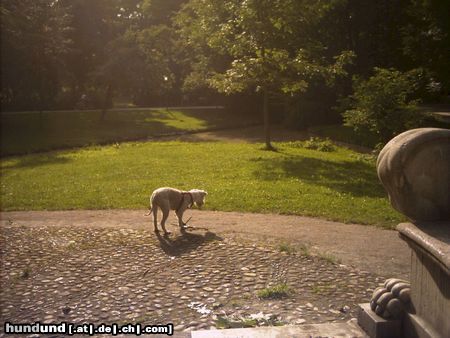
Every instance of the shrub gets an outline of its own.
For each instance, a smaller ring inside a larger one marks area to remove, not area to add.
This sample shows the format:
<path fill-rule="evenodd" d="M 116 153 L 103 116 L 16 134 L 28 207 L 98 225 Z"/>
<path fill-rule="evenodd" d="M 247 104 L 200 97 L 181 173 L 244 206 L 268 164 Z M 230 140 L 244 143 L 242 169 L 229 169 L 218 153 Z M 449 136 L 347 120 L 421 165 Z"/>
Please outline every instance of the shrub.
<path fill-rule="evenodd" d="M 330 139 L 326 138 L 327 139 L 323 139 L 316 137 L 312 137 L 308 140 L 304 142 L 303 146 L 305 147 L 304 148 L 316 150 L 324 152 L 332 152 L 336 150 L 336 148 Z"/>
<path fill-rule="evenodd" d="M 418 71 L 414 70 L 404 73 L 393 69 L 387 69 L 375 68 L 375 74 L 367 80 L 354 79 L 354 93 L 349 98 L 346 103 L 348 107 L 343 114 L 345 125 L 353 127 L 355 131 L 361 131 L 368 130 L 376 133 L 378 137 L 378 142 L 385 143 L 396 135 L 406 130 L 413 128 L 418 127 L 422 118 L 417 108 L 417 101 L 410 99 L 417 87 L 419 79 L 419 75 Z"/>

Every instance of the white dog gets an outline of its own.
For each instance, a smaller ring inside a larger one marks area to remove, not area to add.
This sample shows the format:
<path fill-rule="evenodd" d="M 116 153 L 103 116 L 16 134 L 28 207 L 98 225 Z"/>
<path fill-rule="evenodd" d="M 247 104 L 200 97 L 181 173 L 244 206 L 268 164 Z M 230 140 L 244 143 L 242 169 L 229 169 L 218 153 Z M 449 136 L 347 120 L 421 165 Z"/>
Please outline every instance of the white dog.
<path fill-rule="evenodd" d="M 192 207 L 194 203 L 200 208 L 205 202 L 206 191 L 202 190 L 194 189 L 187 191 L 183 191 L 168 187 L 155 189 L 150 198 L 150 210 L 147 215 L 153 213 L 154 223 L 154 231 L 158 233 L 157 222 L 157 212 L 159 207 L 162 212 L 161 226 L 165 234 L 169 234 L 165 227 L 165 223 L 168 217 L 170 210 L 175 210 L 179 223 L 180 229 L 184 229 L 184 224 L 182 220 L 183 214 L 185 210 Z"/>

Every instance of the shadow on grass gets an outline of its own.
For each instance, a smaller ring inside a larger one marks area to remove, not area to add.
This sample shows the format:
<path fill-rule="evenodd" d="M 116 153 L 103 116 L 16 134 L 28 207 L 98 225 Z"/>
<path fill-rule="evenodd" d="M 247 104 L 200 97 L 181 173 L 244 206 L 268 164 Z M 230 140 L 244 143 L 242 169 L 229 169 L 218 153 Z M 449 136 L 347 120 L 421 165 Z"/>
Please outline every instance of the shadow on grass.
<path fill-rule="evenodd" d="M 239 116 L 229 113 L 222 109 L 180 109 L 168 110 L 164 109 L 154 110 L 130 110 L 107 112 L 104 121 L 99 119 L 99 112 L 93 111 L 45 112 L 41 120 L 36 113 L 1 116 L 1 148 L 0 153 L 2 157 L 70 148 L 95 144 L 99 145 L 127 141 L 135 141 L 153 137 L 212 129 L 228 128 L 233 126 L 245 124 L 246 120 Z"/>
<path fill-rule="evenodd" d="M 352 127 L 340 125 L 332 125 L 328 126 L 320 126 L 309 128 L 312 133 L 321 137 L 327 137 L 339 142 L 344 142 L 349 144 L 358 145 L 363 147 L 374 148 L 378 142 L 377 137 L 375 133 L 369 131 L 359 132 L 353 130 Z"/>
<path fill-rule="evenodd" d="M 160 243 L 161 248 L 167 255 L 172 256 L 179 256 L 190 252 L 194 250 L 201 245 L 207 242 L 216 241 L 222 241 L 223 239 L 214 233 L 208 231 L 203 235 L 190 233 L 183 230 L 180 235 L 178 235 L 173 238 L 169 236 L 164 236 L 157 232 L 156 231 L 156 235 Z"/>
<path fill-rule="evenodd" d="M 271 181 L 277 180 L 281 172 L 284 177 L 295 178 L 307 183 L 324 186 L 339 192 L 350 194 L 354 196 L 381 197 L 385 197 L 385 193 L 381 185 L 378 180 L 375 167 L 369 163 L 361 162 L 334 162 L 312 158 L 304 157 L 289 156 L 287 157 L 272 159 L 259 159 L 253 160 L 259 163 L 259 168 L 253 174 L 260 179 Z"/>
<path fill-rule="evenodd" d="M 72 160 L 68 158 L 54 153 L 46 153 L 44 154 L 28 156 L 23 156 L 12 159 L 9 163 L 1 166 L 1 170 L 15 169 L 22 168 L 32 168 L 37 167 L 42 165 L 53 164 L 63 164 L 67 163 Z"/>

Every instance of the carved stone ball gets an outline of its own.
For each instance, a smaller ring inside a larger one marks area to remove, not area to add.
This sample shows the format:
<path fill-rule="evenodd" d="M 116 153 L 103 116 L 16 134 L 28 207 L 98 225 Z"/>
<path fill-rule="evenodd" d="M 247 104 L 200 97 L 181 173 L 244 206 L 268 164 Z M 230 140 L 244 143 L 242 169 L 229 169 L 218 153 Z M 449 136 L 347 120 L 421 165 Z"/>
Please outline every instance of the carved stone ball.
<path fill-rule="evenodd" d="M 414 221 L 441 221 L 450 220 L 450 139 L 450 130 L 437 128 L 421 128 L 407 131 L 395 137 L 387 143 L 380 153 L 377 160 L 377 167 L 378 175 L 389 196 L 390 202 L 395 209 Z"/>
<path fill-rule="evenodd" d="M 371 299 L 370 304 L 371 309 L 378 315 L 386 319 L 396 319 L 401 318 L 410 301 L 410 287 L 409 283 L 403 280 L 391 278 L 387 280 L 382 287 L 377 288 L 374 292 Z"/>

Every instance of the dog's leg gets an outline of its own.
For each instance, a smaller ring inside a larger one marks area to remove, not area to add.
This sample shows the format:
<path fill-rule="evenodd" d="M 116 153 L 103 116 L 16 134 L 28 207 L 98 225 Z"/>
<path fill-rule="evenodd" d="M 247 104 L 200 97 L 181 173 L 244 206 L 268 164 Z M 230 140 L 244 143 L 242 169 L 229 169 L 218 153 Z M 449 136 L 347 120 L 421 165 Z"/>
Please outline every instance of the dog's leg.
<path fill-rule="evenodd" d="M 162 209 L 163 215 L 161 221 L 161 226 L 163 230 L 165 235 L 167 235 L 171 233 L 166 230 L 165 225 L 166 221 L 169 215 L 169 210 L 167 209 Z"/>
<path fill-rule="evenodd" d="M 182 231 L 185 227 L 185 224 L 182 219 L 184 211 L 183 208 L 182 208 L 177 211 L 176 210 L 176 214 L 177 216 L 180 229 L 182 229 Z"/>
<path fill-rule="evenodd" d="M 154 231 L 157 232 L 159 231 L 157 225 L 157 215 L 158 207 L 156 204 L 152 206 L 153 217 L 154 223 Z"/>

